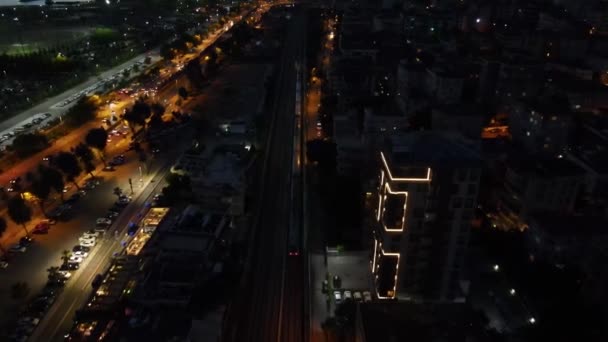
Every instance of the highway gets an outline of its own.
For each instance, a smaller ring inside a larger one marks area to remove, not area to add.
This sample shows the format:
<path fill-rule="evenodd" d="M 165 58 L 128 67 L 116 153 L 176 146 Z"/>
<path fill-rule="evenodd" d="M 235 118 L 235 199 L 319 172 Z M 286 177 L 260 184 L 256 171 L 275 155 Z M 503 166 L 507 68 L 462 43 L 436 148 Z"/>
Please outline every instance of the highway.
<path fill-rule="evenodd" d="M 302 322 L 301 311 L 302 307 L 297 302 L 297 298 L 302 299 L 301 288 L 293 282 L 301 284 L 296 275 L 286 272 L 287 268 L 292 269 L 292 263 L 287 257 L 287 240 L 291 214 L 291 184 L 293 153 L 294 115 L 296 87 L 296 64 L 300 64 L 303 54 L 306 17 L 301 9 L 295 9 L 285 33 L 283 50 L 278 72 L 275 96 L 273 103 L 272 121 L 266 146 L 263 176 L 257 211 L 248 251 L 248 259 L 246 264 L 240 289 L 231 304 L 223 337 L 224 341 L 277 342 L 301 340 L 302 332 L 298 322 Z"/>

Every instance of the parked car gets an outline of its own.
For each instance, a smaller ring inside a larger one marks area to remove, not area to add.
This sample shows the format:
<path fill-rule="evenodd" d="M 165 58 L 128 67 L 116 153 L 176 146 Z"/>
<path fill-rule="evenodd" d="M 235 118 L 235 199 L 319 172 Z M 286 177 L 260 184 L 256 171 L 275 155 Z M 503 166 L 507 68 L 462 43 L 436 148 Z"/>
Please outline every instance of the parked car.
<path fill-rule="evenodd" d="M 32 233 L 37 234 L 47 234 L 50 228 L 50 226 L 49 224 L 44 222 L 41 222 L 37 224 L 32 231 Z"/>
<path fill-rule="evenodd" d="M 21 238 L 20 237 L 19 244 L 23 246 L 27 246 L 31 244 L 33 241 L 33 239 L 32 238 L 28 236 L 25 236 Z"/>
<path fill-rule="evenodd" d="M 112 220 L 108 218 L 105 217 L 101 217 L 96 220 L 96 225 L 99 226 L 109 226 L 112 224 Z"/>
<path fill-rule="evenodd" d="M 1 261 L 0 262 L 0 269 L 6 269 L 8 267 L 9 263 L 7 261 L 3 260 Z"/>
<path fill-rule="evenodd" d="M 81 246 L 86 247 L 94 247 L 95 245 L 95 241 L 94 239 L 90 239 L 88 240 L 80 240 L 79 242 Z"/>
<path fill-rule="evenodd" d="M 349 290 L 345 290 L 344 293 L 344 300 L 350 300 L 354 297 L 352 297 L 352 292 Z"/>
<path fill-rule="evenodd" d="M 88 256 L 88 252 L 80 251 L 74 251 L 72 254 L 72 255 L 77 257 L 86 258 Z"/>
<path fill-rule="evenodd" d="M 27 248 L 27 247 L 20 244 L 14 244 L 9 248 L 9 252 L 19 252 L 21 253 L 26 252 Z"/>
<path fill-rule="evenodd" d="M 336 275 L 333 278 L 333 287 L 336 288 L 341 288 L 341 280 L 340 276 Z"/>
<path fill-rule="evenodd" d="M 361 292 L 357 291 L 355 291 L 354 293 L 353 291 L 353 296 L 354 300 L 358 301 L 359 303 L 362 299 L 362 296 Z"/>
<path fill-rule="evenodd" d="M 76 263 L 80 264 L 84 259 L 82 257 L 74 255 L 73 255 L 68 259 L 68 263 Z"/>
<path fill-rule="evenodd" d="M 364 302 L 370 302 L 372 301 L 372 297 L 370 292 L 368 291 L 364 291 L 363 294 L 363 298 Z"/>
<path fill-rule="evenodd" d="M 61 265 L 59 271 L 67 271 L 76 270 L 79 268 L 79 264 L 75 263 L 65 263 Z"/>
<path fill-rule="evenodd" d="M 342 296 L 340 291 L 339 290 L 335 290 L 333 294 L 334 294 L 334 299 L 336 304 L 340 304 L 342 301 Z"/>
<path fill-rule="evenodd" d="M 90 252 L 90 248 L 89 247 L 85 247 L 80 245 L 77 245 L 73 247 L 72 252 L 86 252 L 86 253 Z"/>

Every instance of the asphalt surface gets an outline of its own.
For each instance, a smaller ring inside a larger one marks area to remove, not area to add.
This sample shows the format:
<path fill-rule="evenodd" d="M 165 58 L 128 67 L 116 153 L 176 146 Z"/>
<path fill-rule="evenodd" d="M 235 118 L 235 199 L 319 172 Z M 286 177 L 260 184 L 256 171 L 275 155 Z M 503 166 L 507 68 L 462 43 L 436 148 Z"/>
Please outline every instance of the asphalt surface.
<path fill-rule="evenodd" d="M 302 322 L 301 305 L 288 299 L 302 298 L 301 288 L 293 282 L 301 284 L 296 275 L 285 273 L 291 263 L 287 261 L 287 238 L 290 225 L 291 199 L 291 185 L 293 154 L 294 115 L 296 86 L 296 63 L 302 55 L 304 41 L 305 19 L 303 12 L 297 9 L 288 24 L 277 80 L 278 84 L 273 107 L 273 120 L 267 146 L 260 206 L 250 245 L 250 253 L 240 290 L 230 308 L 227 326 L 224 336 L 225 341 L 277 342 L 288 341 L 299 341 L 303 333 L 297 322 Z"/>

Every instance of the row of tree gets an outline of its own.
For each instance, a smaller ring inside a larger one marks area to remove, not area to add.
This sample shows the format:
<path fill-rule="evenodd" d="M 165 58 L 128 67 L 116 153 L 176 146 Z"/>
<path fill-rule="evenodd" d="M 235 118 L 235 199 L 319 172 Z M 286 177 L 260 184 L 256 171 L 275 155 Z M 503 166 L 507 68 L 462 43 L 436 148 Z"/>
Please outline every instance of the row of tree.
<path fill-rule="evenodd" d="M 105 164 L 103 154 L 107 144 L 108 133 L 102 128 L 94 128 L 88 132 L 83 143 L 78 144 L 69 151 L 60 152 L 52 157 L 49 161 L 49 165 L 40 164 L 36 170 L 25 175 L 25 180 L 28 184 L 27 191 L 37 198 L 41 211 L 45 213 L 45 205 L 52 192 L 59 194 L 63 200 L 65 182 L 73 183 L 76 188 L 80 189 L 76 180 L 83 172 L 89 174 L 93 177 L 95 155 L 93 149 L 97 151 L 101 161 Z M 7 213 L 11 220 L 17 224 L 22 226 L 27 236 L 30 234 L 25 225 L 32 219 L 32 211 L 20 193 L 10 198 L 8 202 Z M 6 230 L 6 222 L 5 218 L 0 218 L 0 238 Z"/>

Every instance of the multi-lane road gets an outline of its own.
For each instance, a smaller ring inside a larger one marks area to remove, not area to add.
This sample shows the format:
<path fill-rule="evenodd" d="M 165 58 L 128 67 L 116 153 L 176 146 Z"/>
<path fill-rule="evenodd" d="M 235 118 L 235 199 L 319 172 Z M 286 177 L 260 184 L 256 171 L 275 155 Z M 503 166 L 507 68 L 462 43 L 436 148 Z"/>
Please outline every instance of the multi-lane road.
<path fill-rule="evenodd" d="M 301 304 L 303 293 L 303 282 L 298 270 L 299 257 L 288 257 L 287 243 L 290 226 L 292 205 L 291 200 L 292 169 L 294 153 L 293 144 L 297 70 L 296 65 L 302 65 L 303 50 L 305 42 L 305 14 L 302 9 L 294 8 L 285 34 L 281 60 L 278 70 L 275 98 L 273 103 L 272 122 L 266 146 L 263 176 L 257 211 L 241 286 L 231 306 L 224 334 L 224 341 L 275 342 L 302 340 L 303 308 Z"/>

